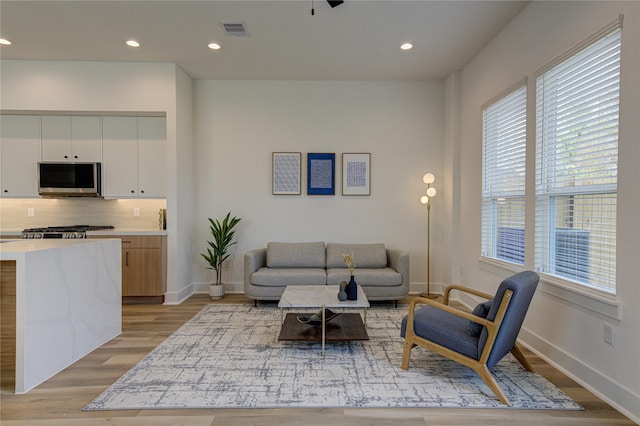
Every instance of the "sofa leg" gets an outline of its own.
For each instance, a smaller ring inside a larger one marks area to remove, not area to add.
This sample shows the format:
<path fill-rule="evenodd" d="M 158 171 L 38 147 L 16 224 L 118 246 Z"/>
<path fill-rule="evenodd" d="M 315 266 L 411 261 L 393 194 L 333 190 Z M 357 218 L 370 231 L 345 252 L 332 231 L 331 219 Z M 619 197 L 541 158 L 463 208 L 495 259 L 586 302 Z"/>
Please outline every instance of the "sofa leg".
<path fill-rule="evenodd" d="M 395 300 L 395 307 L 397 310 L 398 306 L 398 300 Z"/>
<path fill-rule="evenodd" d="M 257 299 L 254 299 L 254 307 L 257 307 Z"/>

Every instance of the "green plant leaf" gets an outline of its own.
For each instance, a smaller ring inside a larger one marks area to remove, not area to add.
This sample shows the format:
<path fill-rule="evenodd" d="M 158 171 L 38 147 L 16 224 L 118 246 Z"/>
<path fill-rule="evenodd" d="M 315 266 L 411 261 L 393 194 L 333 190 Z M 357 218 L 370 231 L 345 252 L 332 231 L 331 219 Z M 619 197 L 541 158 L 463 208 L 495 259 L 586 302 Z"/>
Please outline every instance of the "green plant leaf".
<path fill-rule="evenodd" d="M 214 240 L 208 241 L 207 253 L 200 253 L 204 260 L 209 264 L 208 268 L 216 271 L 216 284 L 222 284 L 222 263 L 230 257 L 229 248 L 238 242 L 233 241 L 235 234 L 234 227 L 240 222 L 241 218 L 231 217 L 231 211 L 221 220 L 209 218 L 210 229 L 210 233 Z"/>

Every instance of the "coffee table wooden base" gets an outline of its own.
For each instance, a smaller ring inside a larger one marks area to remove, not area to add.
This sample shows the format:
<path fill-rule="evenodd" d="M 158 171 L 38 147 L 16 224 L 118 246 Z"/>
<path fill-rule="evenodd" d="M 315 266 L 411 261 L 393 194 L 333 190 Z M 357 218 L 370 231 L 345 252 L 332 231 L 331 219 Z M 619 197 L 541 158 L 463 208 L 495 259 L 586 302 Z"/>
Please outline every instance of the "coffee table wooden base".
<path fill-rule="evenodd" d="M 278 338 L 279 341 L 298 341 L 319 342 L 323 343 L 323 348 L 322 355 L 324 355 L 324 343 L 329 342 L 359 340 L 370 340 L 360 313 L 343 313 L 329 322 L 325 324 L 325 337 L 323 342 L 323 332 L 322 327 L 305 324 L 298 321 L 297 317 L 301 315 L 309 315 L 304 313 L 287 313 L 284 320 L 280 334 Z"/>

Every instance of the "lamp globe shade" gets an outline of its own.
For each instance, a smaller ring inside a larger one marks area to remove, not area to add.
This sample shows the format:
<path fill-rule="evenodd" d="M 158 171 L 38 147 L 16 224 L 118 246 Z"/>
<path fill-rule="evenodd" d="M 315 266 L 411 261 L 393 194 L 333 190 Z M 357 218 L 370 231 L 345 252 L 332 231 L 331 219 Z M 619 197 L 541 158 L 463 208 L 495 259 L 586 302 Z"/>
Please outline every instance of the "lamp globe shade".
<path fill-rule="evenodd" d="M 435 180 L 435 176 L 431 173 L 425 173 L 423 177 L 423 182 L 426 184 L 432 184 Z"/>

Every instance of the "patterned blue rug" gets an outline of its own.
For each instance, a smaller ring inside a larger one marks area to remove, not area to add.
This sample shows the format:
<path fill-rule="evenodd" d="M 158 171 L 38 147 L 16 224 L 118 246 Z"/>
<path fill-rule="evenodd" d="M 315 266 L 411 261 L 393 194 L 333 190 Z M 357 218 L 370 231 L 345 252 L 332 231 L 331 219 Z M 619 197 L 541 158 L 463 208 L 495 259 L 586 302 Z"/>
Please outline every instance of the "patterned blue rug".
<path fill-rule="evenodd" d="M 399 335 L 400 321 L 408 309 L 375 306 L 368 311 L 366 327 L 371 340 L 359 342 L 328 343 L 325 358 L 320 357 L 321 344 L 297 342 L 279 342 L 280 310 L 274 307 L 254 307 L 247 305 L 212 305 L 206 307 L 155 349 L 84 409 L 91 410 L 194 408 L 394 407 L 505 408 L 476 374 L 469 369 L 421 348 L 414 348 L 408 372 L 400 369 L 404 341 Z M 524 370 L 513 357 L 509 355 L 493 369 L 497 380 L 515 408 L 534 409 L 581 410 L 581 406 L 541 376 Z"/>

